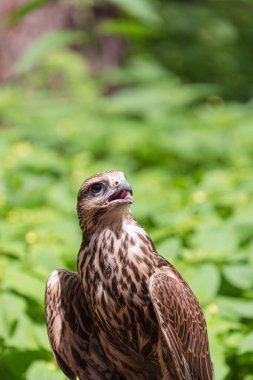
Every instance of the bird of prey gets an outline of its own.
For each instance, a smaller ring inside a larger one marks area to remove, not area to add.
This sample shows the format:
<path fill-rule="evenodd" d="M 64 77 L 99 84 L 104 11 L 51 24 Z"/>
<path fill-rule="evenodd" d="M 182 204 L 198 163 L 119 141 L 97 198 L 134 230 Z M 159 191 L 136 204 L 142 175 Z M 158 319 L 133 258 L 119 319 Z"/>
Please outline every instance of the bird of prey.
<path fill-rule="evenodd" d="M 122 172 L 109 171 L 89 177 L 82 185 L 78 194 L 77 212 L 83 236 L 77 262 L 78 272 L 73 272 L 60 269 L 53 272 L 47 281 L 45 305 L 47 327 L 50 344 L 58 365 L 69 379 L 92 380 L 214 380 L 213 366 L 211 360 L 205 319 L 199 303 L 188 285 L 172 265 L 158 254 L 151 240 L 145 231 L 134 219 L 129 208 L 133 201 L 132 189 Z"/>

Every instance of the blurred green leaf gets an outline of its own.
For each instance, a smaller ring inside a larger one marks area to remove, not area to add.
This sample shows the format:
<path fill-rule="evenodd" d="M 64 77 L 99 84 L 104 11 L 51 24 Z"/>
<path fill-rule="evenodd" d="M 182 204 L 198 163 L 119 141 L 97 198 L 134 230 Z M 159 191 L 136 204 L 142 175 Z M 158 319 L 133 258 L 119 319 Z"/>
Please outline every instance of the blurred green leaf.
<path fill-rule="evenodd" d="M 29 48 L 25 55 L 20 59 L 16 68 L 18 74 L 23 74 L 33 67 L 35 65 L 39 64 L 44 57 L 54 50 L 70 44 L 77 43 L 81 41 L 85 38 L 85 33 L 78 31 L 67 30 L 58 31 L 50 32 L 43 36 L 38 40 L 36 44 Z"/>
<path fill-rule="evenodd" d="M 241 299 L 229 297 L 223 297 L 219 296 L 217 300 L 218 309 L 221 314 L 222 315 L 227 317 L 228 318 L 236 318 L 240 317 L 244 318 L 253 319 L 253 301 L 244 299 Z"/>
<path fill-rule="evenodd" d="M 178 258 L 181 248 L 181 243 L 179 239 L 177 238 L 170 238 L 157 245 L 157 249 L 160 254 L 165 257 L 169 260 Z"/>
<path fill-rule="evenodd" d="M 133 20 L 125 20 L 121 19 L 119 20 L 111 19 L 113 20 L 108 20 L 103 22 L 101 26 L 100 24 L 99 31 L 100 33 L 109 34 L 115 34 L 119 35 L 123 37 L 130 36 L 134 38 L 143 38 L 147 36 L 153 35 L 156 33 L 156 29 L 152 28 L 150 28 L 150 24 L 148 23 L 144 24 L 140 24 L 140 23 Z"/>
<path fill-rule="evenodd" d="M 241 289 L 248 289 L 252 288 L 253 284 L 253 269 L 250 267 L 246 265 L 233 265 L 229 266 L 226 266 L 223 270 L 224 275 L 227 280 L 228 281 L 233 285 Z"/>
<path fill-rule="evenodd" d="M 187 267 L 184 272 L 184 276 L 190 286 L 193 290 L 201 304 L 205 305 L 213 301 L 217 295 L 219 289 L 220 283 L 220 275 L 215 265 L 209 264 L 204 264 L 200 266 L 191 267 Z"/>
<path fill-rule="evenodd" d="M 32 11 L 50 1 L 48 0 L 31 0 L 22 5 L 16 10 L 15 10 L 7 20 L 6 24 L 8 27 L 12 26 L 16 23 L 20 21 L 21 19 Z"/>
<path fill-rule="evenodd" d="M 6 292 L 1 294 L 0 295 L 0 337 L 5 339 L 9 338 L 10 335 L 15 322 L 19 319 L 19 317 L 25 313 L 26 306 L 26 302 L 21 298 L 16 295 Z"/>
<path fill-rule="evenodd" d="M 211 347 L 214 347 L 213 351 L 212 358 L 214 365 L 214 369 L 215 379 L 218 380 L 222 380 L 226 378 L 226 376 L 229 372 L 229 368 L 227 364 L 226 363 L 225 351 L 224 347 L 220 344 L 218 338 L 209 333 L 209 338 Z"/>
<path fill-rule="evenodd" d="M 148 24 L 149 25 L 156 25 L 160 23 L 160 18 L 152 2 L 145 0 L 121 0 L 123 1 L 117 0 L 110 0 L 110 2 L 127 12 L 129 14 L 133 16 L 143 22 Z"/>
<path fill-rule="evenodd" d="M 50 363 L 42 361 L 34 361 L 29 368 L 26 375 L 26 379 L 29 380 L 37 380 L 38 378 L 41 380 L 64 380 L 65 376 L 58 370 L 56 370 L 56 369 L 52 363 Z"/>
<path fill-rule="evenodd" d="M 21 315 L 15 328 L 14 332 L 11 337 L 8 341 L 8 346 L 12 346 L 24 350 L 36 350 L 41 347 L 49 349 L 49 347 L 44 336 L 43 338 L 39 327 L 35 324 L 34 324 L 30 318 L 24 315 Z"/>
<path fill-rule="evenodd" d="M 209 225 L 207 223 L 199 226 L 193 239 L 194 246 L 200 250 L 208 257 L 216 258 L 221 260 L 227 257 L 237 250 L 238 242 L 235 232 L 234 227 L 230 225 Z"/>
<path fill-rule="evenodd" d="M 14 266 L 13 264 L 12 268 L 8 269 L 6 272 L 5 278 L 3 282 L 3 286 L 8 289 L 11 289 L 25 296 L 30 297 L 36 301 L 40 304 L 43 304 L 44 299 L 45 283 L 31 273 L 27 273 L 22 267 Z"/>
<path fill-rule="evenodd" d="M 253 352 L 253 332 L 250 332 L 239 344 L 239 351 L 242 355 L 243 354 L 247 352 Z"/>
<path fill-rule="evenodd" d="M 148 86 L 147 85 L 140 88 L 128 89 L 124 90 L 124 92 L 118 93 L 114 96 L 107 99 L 107 103 L 108 111 L 114 113 L 125 113 L 136 114 L 145 117 L 154 117 L 158 113 L 163 113 L 167 112 L 172 108 L 176 108 L 180 106 L 189 104 L 200 97 L 201 97 L 201 88 L 190 86 L 180 87 L 177 82 L 167 80 L 169 81 Z"/>

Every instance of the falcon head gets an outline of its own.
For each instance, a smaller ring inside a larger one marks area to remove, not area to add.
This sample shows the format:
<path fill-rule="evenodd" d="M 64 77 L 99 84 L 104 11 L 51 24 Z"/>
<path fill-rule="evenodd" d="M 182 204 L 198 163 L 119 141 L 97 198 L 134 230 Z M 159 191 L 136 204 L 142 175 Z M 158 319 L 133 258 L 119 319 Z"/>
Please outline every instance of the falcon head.
<path fill-rule="evenodd" d="M 101 221 L 106 222 L 112 221 L 129 212 L 129 205 L 133 204 L 132 189 L 127 181 L 123 172 L 113 171 L 108 171 L 103 173 L 97 174 L 87 179 L 82 185 L 78 194 L 77 209 L 80 225 L 83 230 L 89 229 L 94 225 Z"/>

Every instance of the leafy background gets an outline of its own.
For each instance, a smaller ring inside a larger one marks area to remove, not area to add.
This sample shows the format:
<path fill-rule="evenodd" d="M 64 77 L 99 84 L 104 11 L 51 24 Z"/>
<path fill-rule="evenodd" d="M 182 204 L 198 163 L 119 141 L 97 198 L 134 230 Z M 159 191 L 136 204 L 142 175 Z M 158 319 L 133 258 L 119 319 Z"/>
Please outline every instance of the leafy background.
<path fill-rule="evenodd" d="M 43 306 L 45 282 L 52 269 L 60 267 L 74 269 L 81 236 L 76 215 L 76 194 L 82 181 L 90 175 L 108 169 L 123 169 L 134 189 L 135 202 L 133 209 L 135 217 L 147 230 L 161 254 L 171 261 L 188 281 L 203 306 L 207 321 L 213 361 L 217 380 L 253 380 L 253 178 L 252 174 L 253 162 L 252 59 L 252 2 L 248 0 L 228 1 L 177 1 L 111 0 L 118 16 L 100 23 L 90 32 L 66 30 L 49 34 L 39 40 L 24 54 L 17 67 L 17 79 L 0 88 L 0 157 L 1 161 L 0 202 L 1 209 L 0 232 L 0 363 L 1 379 L 64 380 L 53 359 L 46 334 Z M 124 66 L 93 75 L 77 49 L 68 49 L 69 44 L 83 44 L 87 36 L 94 38 L 106 33 L 120 36 L 125 45 L 126 56 Z M 17 21 L 46 1 L 37 1 L 16 13 L 12 21 Z M 80 13 L 83 9 L 92 6 L 79 0 Z M 108 88 L 116 89 L 108 94 Z"/>

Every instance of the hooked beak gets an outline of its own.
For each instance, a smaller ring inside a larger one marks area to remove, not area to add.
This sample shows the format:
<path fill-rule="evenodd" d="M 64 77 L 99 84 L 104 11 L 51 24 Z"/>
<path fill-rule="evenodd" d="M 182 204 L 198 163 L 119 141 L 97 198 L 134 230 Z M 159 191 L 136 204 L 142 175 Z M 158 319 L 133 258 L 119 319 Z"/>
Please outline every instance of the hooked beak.
<path fill-rule="evenodd" d="M 109 197 L 107 203 L 129 204 L 131 204 L 133 203 L 133 199 L 132 194 L 133 194 L 131 185 L 125 180 L 127 179 L 122 179 L 113 192 Z"/>

